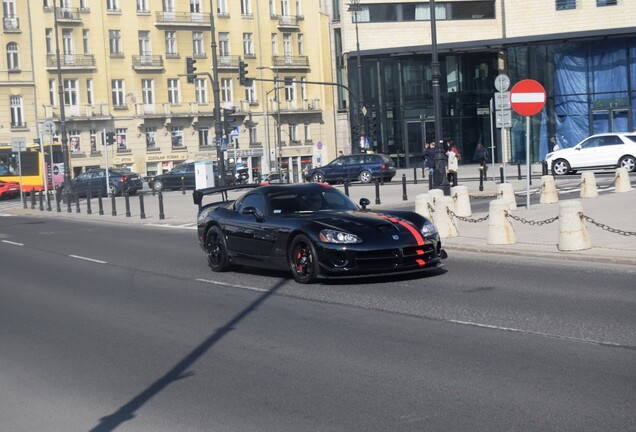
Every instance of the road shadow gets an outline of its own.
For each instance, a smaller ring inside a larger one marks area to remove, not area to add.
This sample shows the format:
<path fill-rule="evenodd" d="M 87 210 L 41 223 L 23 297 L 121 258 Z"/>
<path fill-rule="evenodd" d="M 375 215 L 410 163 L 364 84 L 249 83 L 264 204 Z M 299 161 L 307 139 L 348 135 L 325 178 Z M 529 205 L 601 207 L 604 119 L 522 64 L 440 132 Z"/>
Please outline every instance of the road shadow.
<path fill-rule="evenodd" d="M 200 358 L 204 355 L 227 334 L 235 329 L 237 325 L 253 312 L 270 297 L 277 292 L 286 281 L 281 279 L 276 285 L 266 292 L 240 312 L 223 326 L 219 328 L 189 353 L 171 369 L 145 389 L 123 405 L 113 413 L 100 419 L 99 424 L 92 428 L 90 432 L 110 432 L 135 417 L 135 412 L 150 400 L 173 383 L 193 375 L 188 369 Z"/>

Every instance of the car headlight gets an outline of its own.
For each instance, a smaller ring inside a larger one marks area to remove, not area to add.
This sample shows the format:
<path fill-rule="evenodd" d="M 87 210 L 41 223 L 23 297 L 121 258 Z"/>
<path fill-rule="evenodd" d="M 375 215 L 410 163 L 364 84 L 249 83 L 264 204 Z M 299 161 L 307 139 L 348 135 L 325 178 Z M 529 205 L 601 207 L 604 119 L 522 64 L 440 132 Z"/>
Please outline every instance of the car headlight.
<path fill-rule="evenodd" d="M 348 244 L 361 243 L 362 241 L 359 237 L 353 234 L 348 233 L 329 229 L 325 229 L 320 232 L 320 240 L 325 243 Z"/>
<path fill-rule="evenodd" d="M 421 230 L 422 235 L 427 236 L 429 236 L 437 234 L 437 230 L 434 224 L 428 221 L 427 221 L 424 225 Z"/>

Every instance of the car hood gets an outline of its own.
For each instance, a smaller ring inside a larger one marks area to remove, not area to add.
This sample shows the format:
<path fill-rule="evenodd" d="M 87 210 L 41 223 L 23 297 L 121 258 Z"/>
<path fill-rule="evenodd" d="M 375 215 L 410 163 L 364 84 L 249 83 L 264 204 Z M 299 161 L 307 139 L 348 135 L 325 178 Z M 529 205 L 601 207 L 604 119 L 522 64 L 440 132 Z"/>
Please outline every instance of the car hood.
<path fill-rule="evenodd" d="M 580 150 L 576 150 L 574 146 L 569 148 L 561 149 L 554 152 L 549 153 L 546 155 L 546 159 L 556 159 L 559 157 L 566 157 L 570 155 L 575 154 L 580 152 Z"/>
<path fill-rule="evenodd" d="M 357 235 L 364 239 L 373 238 L 381 238 L 384 236 L 390 236 L 402 234 L 410 234 L 410 236 L 420 232 L 418 227 L 405 219 L 380 212 L 366 211 L 358 210 L 360 211 L 336 212 L 319 212 L 306 215 L 314 222 L 324 228 L 346 231 L 346 232 Z"/>

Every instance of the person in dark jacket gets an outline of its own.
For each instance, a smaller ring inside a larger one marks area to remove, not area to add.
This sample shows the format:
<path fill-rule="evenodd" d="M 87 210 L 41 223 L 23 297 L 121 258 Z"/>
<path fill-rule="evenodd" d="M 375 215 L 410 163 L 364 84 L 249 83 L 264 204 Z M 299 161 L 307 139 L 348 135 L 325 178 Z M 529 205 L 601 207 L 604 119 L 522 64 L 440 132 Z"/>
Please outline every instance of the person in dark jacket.
<path fill-rule="evenodd" d="M 433 140 L 425 147 L 425 166 L 428 170 L 430 176 L 432 176 L 435 168 L 435 154 L 436 156 L 435 140 Z"/>

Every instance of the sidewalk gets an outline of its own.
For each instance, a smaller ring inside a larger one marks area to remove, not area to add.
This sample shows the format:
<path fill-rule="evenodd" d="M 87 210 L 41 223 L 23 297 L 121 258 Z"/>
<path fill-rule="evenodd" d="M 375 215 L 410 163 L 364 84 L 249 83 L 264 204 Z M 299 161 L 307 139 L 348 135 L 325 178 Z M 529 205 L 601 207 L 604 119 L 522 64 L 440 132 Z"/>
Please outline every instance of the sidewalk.
<path fill-rule="evenodd" d="M 613 191 L 613 176 L 607 175 L 597 178 L 599 197 L 583 199 L 576 187 L 581 177 L 577 175 L 557 178 L 559 201 L 574 199 L 580 201 L 585 214 L 603 227 L 584 222 L 592 244 L 592 249 L 578 251 L 559 251 L 557 245 L 559 237 L 559 222 L 543 223 L 559 214 L 559 204 L 532 204 L 526 209 L 526 179 L 518 180 L 516 167 L 508 168 L 507 181 L 513 184 L 518 206 L 511 214 L 528 222 L 511 221 L 517 240 L 515 245 L 488 245 L 488 221 L 473 222 L 488 215 L 488 202 L 495 198 L 500 179 L 484 181 L 484 191 L 479 191 L 478 168 L 469 165 L 460 170 L 459 185 L 466 186 L 471 197 L 471 205 L 483 208 L 478 212 L 474 210 L 468 221 L 456 220 L 459 237 L 442 239 L 443 246 L 449 251 L 464 251 L 621 264 L 636 265 L 636 189 L 629 192 L 617 193 Z M 42 203 L 45 211 L 40 211 L 39 200 L 31 210 L 31 201 L 27 199 L 27 209 L 20 203 L 16 203 L 10 208 L 0 207 L 0 213 L 62 218 L 78 220 L 87 219 L 118 223 L 164 225 L 195 229 L 197 209 L 192 200 L 192 191 L 172 191 L 163 194 L 163 219 L 160 212 L 159 197 L 146 190 L 143 196 L 145 218 L 141 219 L 140 196 L 129 197 L 130 216 L 127 217 L 124 197 L 116 197 L 116 216 L 112 214 L 111 199 L 102 199 L 103 215 L 99 215 L 98 199 L 91 200 L 92 214 L 88 214 L 85 200 L 81 200 L 78 214 L 76 204 L 72 204 L 70 213 L 66 205 L 62 204 L 60 213 L 52 201 L 52 211 L 46 211 L 46 202 Z M 355 183 L 349 187 L 349 195 L 356 204 L 363 196 L 371 201 L 370 209 L 414 209 L 416 195 L 428 192 L 428 177 L 423 181 L 421 169 L 417 169 L 418 183 L 413 183 L 413 169 L 400 169 L 393 181 L 380 186 L 380 204 L 376 204 L 376 192 L 374 184 L 364 185 Z M 535 173 L 530 191 L 536 198 L 540 195 L 541 175 Z M 403 174 L 407 181 L 406 185 L 407 199 L 404 201 Z M 632 187 L 636 187 L 636 176 L 632 174 L 631 179 Z M 479 197 L 483 197 L 483 203 L 478 206 Z M 344 185 L 337 185 L 337 189 L 344 190 Z"/>

